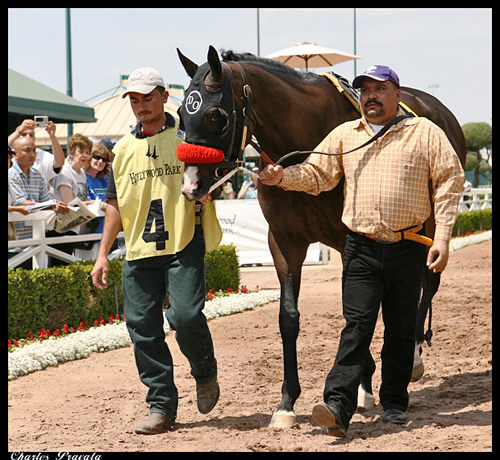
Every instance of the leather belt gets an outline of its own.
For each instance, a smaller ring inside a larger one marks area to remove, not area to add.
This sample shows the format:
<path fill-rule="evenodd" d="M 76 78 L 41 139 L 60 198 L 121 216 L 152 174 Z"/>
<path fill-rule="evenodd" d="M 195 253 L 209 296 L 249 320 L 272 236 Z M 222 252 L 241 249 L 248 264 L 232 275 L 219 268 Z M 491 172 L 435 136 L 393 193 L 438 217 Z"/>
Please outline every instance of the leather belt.
<path fill-rule="evenodd" d="M 419 225 L 409 229 L 401 231 L 394 232 L 391 230 L 382 230 L 372 234 L 357 232 L 360 235 L 373 239 L 379 243 L 386 244 L 391 244 L 399 242 L 403 240 L 409 240 L 413 241 L 429 246 L 429 247 L 433 245 L 433 240 L 430 238 L 423 235 L 417 234 L 423 227 L 423 225 Z"/>

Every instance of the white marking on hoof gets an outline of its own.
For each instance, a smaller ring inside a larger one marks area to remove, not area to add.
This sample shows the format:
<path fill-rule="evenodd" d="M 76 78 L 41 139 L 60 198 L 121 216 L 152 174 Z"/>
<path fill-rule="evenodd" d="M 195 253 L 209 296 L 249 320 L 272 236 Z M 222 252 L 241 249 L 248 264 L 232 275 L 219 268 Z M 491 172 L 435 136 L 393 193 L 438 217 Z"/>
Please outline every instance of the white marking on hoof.
<path fill-rule="evenodd" d="M 293 411 L 277 410 L 273 415 L 270 423 L 268 428 L 290 428 L 296 424 L 297 416 Z"/>
<path fill-rule="evenodd" d="M 424 372 L 424 367 L 423 360 L 421 356 L 421 348 L 422 344 L 417 342 L 416 341 L 414 352 L 414 358 L 411 378 L 410 382 L 415 382 L 419 380 L 423 376 Z"/>
<path fill-rule="evenodd" d="M 361 385 L 359 385 L 358 389 L 357 410 L 359 411 L 363 411 L 371 409 L 375 406 L 375 396 L 372 394 L 367 392 L 363 389 Z"/>

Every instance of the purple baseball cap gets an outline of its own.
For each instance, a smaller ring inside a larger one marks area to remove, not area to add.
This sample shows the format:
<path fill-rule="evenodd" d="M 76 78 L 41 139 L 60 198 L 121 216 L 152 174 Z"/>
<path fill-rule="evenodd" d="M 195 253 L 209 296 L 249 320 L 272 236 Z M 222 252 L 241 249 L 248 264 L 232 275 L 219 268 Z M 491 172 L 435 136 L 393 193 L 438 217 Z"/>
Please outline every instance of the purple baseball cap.
<path fill-rule="evenodd" d="M 393 71 L 390 67 L 381 65 L 374 65 L 367 68 L 364 73 L 360 74 L 353 80 L 352 84 L 354 88 L 360 88 L 362 79 L 368 77 L 380 81 L 390 81 L 394 83 L 398 88 L 400 87 L 399 78 L 395 71 Z"/>

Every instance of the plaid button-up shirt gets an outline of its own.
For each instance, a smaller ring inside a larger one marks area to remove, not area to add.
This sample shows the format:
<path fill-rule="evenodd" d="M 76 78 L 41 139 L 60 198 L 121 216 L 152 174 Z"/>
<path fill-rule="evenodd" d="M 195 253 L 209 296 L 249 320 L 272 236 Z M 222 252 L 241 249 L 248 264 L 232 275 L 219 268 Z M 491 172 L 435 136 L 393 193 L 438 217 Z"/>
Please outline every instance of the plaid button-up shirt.
<path fill-rule="evenodd" d="M 459 202 L 463 192 L 464 174 L 460 161 L 444 132 L 427 118 L 406 118 L 388 130 L 385 135 L 366 147 L 344 156 L 332 156 L 311 154 L 304 163 L 285 168 L 283 178 L 279 186 L 286 190 L 302 191 L 314 195 L 333 189 L 344 175 L 344 206 L 342 220 L 350 230 L 365 233 L 373 233 L 386 229 L 396 231 L 422 224 L 431 214 L 431 197 L 434 204 L 436 223 L 435 239 L 449 241 L 457 215 Z M 375 133 L 364 117 L 342 124 L 333 130 L 314 150 L 321 152 L 343 152 L 351 150 L 369 140 Z"/>
<path fill-rule="evenodd" d="M 29 176 L 28 178 L 14 159 L 12 163 L 12 167 L 8 170 L 8 176 L 9 186 L 13 195 L 13 205 L 19 205 L 26 200 L 37 202 L 42 202 L 52 199 L 52 196 L 48 190 L 43 177 L 39 170 L 33 167 L 29 168 Z M 31 221 L 23 222 L 16 222 L 17 239 L 26 239 L 32 237 L 32 230 Z"/>

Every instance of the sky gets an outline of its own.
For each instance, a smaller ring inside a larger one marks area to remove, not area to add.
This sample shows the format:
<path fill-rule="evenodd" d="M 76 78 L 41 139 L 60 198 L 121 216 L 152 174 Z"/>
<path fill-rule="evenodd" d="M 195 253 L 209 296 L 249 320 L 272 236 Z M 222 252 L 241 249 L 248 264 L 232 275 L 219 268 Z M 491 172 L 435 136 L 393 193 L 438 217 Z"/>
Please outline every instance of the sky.
<path fill-rule="evenodd" d="M 264 56 L 305 40 L 353 54 L 356 43 L 357 74 L 374 64 L 388 65 L 398 73 L 402 85 L 417 88 L 435 95 L 453 112 L 461 124 L 472 122 L 492 122 L 492 9 L 366 8 L 356 8 L 356 42 L 354 36 L 354 8 L 329 9 L 315 8 L 288 9 L 274 8 L 210 8 L 120 9 L 71 8 L 71 29 L 73 84 L 73 97 L 90 105 L 112 94 L 111 90 L 119 85 L 120 74 L 129 74 L 138 67 L 147 66 L 157 68 L 167 83 L 189 86 L 189 79 L 177 57 L 176 48 L 196 63 L 201 64 L 207 60 L 208 46 L 258 54 L 258 34 L 260 38 L 260 55 Z M 66 25 L 64 8 L 8 8 L 8 67 L 66 94 Z M 317 73 L 332 70 L 351 80 L 355 77 L 353 60 L 330 68 L 311 69 Z"/>

